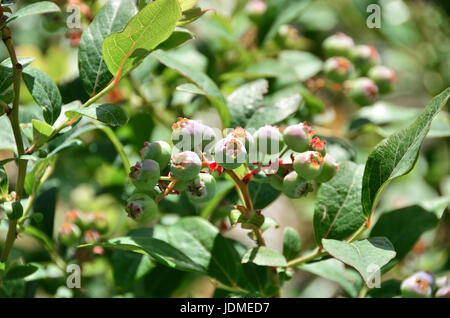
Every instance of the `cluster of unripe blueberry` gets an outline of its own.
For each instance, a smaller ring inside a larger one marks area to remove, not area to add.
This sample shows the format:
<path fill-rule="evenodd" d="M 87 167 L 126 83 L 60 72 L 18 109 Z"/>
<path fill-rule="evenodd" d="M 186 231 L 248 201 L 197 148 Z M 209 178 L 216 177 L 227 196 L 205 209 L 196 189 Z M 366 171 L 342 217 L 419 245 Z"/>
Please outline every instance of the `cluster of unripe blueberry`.
<path fill-rule="evenodd" d="M 325 61 L 324 72 L 328 79 L 337 84 L 342 85 L 345 93 L 350 98 L 357 104 L 363 106 L 373 104 L 377 99 L 380 94 L 386 94 L 392 91 L 396 80 L 396 73 L 390 68 L 380 64 L 380 55 L 375 47 L 366 45 L 355 45 L 352 38 L 343 33 L 337 33 L 325 39 L 322 45 L 324 53 L 329 58 Z"/>
<path fill-rule="evenodd" d="M 450 298 L 450 276 L 448 275 L 443 276 L 436 278 L 432 273 L 424 271 L 420 271 L 412 275 L 407 278 L 402 282 L 401 287 L 402 296 L 409 298 L 427 298 L 431 297 L 442 298 Z"/>
<path fill-rule="evenodd" d="M 141 160 L 132 167 L 129 176 L 136 189 L 129 199 L 125 210 L 132 219 L 145 222 L 155 217 L 157 212 L 157 203 L 168 194 L 185 192 L 190 200 L 196 203 L 206 202 L 212 199 L 216 190 L 216 183 L 214 175 L 219 175 L 224 172 L 232 174 L 241 183 L 248 184 L 253 176 L 260 175 L 275 188 L 291 198 L 298 198 L 312 190 L 312 182 L 320 183 L 329 181 L 337 172 L 339 167 L 335 159 L 325 151 L 325 140 L 320 140 L 306 123 L 295 124 L 284 129 L 268 125 L 261 127 L 252 134 L 248 130 L 238 127 L 232 130 L 223 138 L 223 134 L 197 121 L 181 118 L 172 126 L 173 149 L 166 141 L 146 142 L 140 152 Z M 240 178 L 233 170 L 243 167 Z"/>
<path fill-rule="evenodd" d="M 66 246 L 72 246 L 77 243 L 94 243 L 98 241 L 102 235 L 108 232 L 109 227 L 107 219 L 97 213 L 82 213 L 76 210 L 73 210 L 66 214 L 66 221 L 62 224 L 58 233 L 58 236 L 60 243 Z"/>

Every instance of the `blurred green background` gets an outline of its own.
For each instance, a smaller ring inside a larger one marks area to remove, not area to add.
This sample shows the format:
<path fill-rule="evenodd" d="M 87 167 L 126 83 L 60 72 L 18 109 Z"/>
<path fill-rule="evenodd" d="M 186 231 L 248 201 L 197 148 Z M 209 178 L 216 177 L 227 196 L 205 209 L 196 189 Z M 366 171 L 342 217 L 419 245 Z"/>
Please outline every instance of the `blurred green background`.
<path fill-rule="evenodd" d="M 170 53 L 196 69 L 207 73 L 227 95 L 240 85 L 253 79 L 255 73 L 266 74 L 270 84 L 269 95 L 304 89 L 307 104 L 292 120 L 308 120 L 320 125 L 328 136 L 345 137 L 351 146 L 335 146 L 334 151 L 340 160 L 352 158 L 363 164 L 368 153 L 384 136 L 410 122 L 417 113 L 414 109 L 423 108 L 432 97 L 450 85 L 450 1 L 354 0 L 336 0 L 296 1 L 304 4 L 292 18 L 284 8 L 288 0 L 271 2 L 270 10 L 259 12 L 255 2 L 232 0 L 199 0 L 199 7 L 215 9 L 188 27 L 197 35 L 196 39 Z M 303 84 L 285 78 L 267 65 L 285 50 L 307 51 L 323 59 L 321 44 L 323 39 L 338 31 L 351 35 L 356 43 L 372 45 L 378 49 L 383 63 L 396 71 L 398 78 L 397 89 L 382 100 L 381 104 L 409 108 L 403 112 L 382 113 L 375 107 L 368 116 L 380 116 L 379 124 L 366 126 L 352 134 L 350 127 L 359 108 L 332 91 L 312 91 L 306 80 Z M 55 238 L 66 213 L 74 209 L 84 212 L 98 212 L 108 218 L 111 226 L 109 238 L 125 233 L 136 226 L 124 213 L 124 204 L 131 190 L 119 156 L 108 138 L 99 130 L 82 135 L 83 144 L 62 153 L 56 164 L 54 172 L 38 198 L 49 216 L 55 211 L 54 221 L 47 217 L 47 232 Z M 121 86 L 106 97 L 110 101 L 122 104 L 131 115 L 129 125 L 115 129 L 132 163 L 138 160 L 138 152 L 145 140 L 170 140 L 170 126 L 179 116 L 203 120 L 207 125 L 218 126 L 219 120 L 216 112 L 206 98 L 177 90 L 177 86 L 188 81 L 175 72 L 162 66 L 155 60 L 147 59 Z M 215 288 L 206 277 L 172 270 L 150 262 L 143 265 L 141 278 L 135 283 L 132 278 L 121 276 L 110 260 L 121 257 L 135 259 L 126 253 L 107 251 L 86 261 L 83 267 L 83 289 L 74 291 L 63 287 L 57 271 L 35 287 L 27 285 L 24 292 L 40 297 L 56 296 L 107 297 L 111 296 L 192 297 L 211 297 Z M 67 30 L 65 16 L 51 14 L 30 17 L 12 27 L 19 56 L 35 57 L 34 66 L 46 72 L 59 85 L 65 104 L 76 99 L 84 100 L 88 98 L 78 78 L 77 45 L 78 30 Z M 424 144 L 418 164 L 411 174 L 395 181 L 389 186 L 380 203 L 379 210 L 386 211 L 450 194 L 449 138 L 428 138 Z M 450 218 L 447 212 L 438 229 L 425 233 L 405 260 L 387 275 L 401 279 L 419 269 L 443 272 L 450 270 Z M 264 234 L 269 247 L 281 250 L 283 228 L 288 225 L 297 229 L 301 236 L 303 250 L 314 247 L 312 220 L 315 194 L 296 201 L 282 196 L 263 209 L 263 213 L 279 222 L 279 228 L 269 230 Z M 281 295 L 292 297 L 329 297 L 341 294 L 339 284 L 299 271 L 284 287 Z M 161 204 L 161 223 L 172 223 L 178 216 L 197 215 L 201 211 L 183 196 L 166 198 Z M 43 248 L 30 237 L 24 236 L 18 239 L 12 256 L 34 262 L 49 258 Z M 378 4 L 381 9 L 381 28 L 369 29 L 365 23 L 369 13 L 365 10 L 369 4 Z M 221 226 L 235 193 L 231 191 L 209 219 Z M 248 244 L 252 243 L 240 228 L 229 229 L 225 221 L 223 234 Z M 34 116 L 33 100 L 23 89 L 23 116 Z M 94 17 L 104 1 L 84 1 Z M 441 127 L 435 126 L 437 136 L 440 129 L 448 129 L 448 113 L 441 117 Z M 69 258 L 74 257 L 74 251 L 62 249 L 61 254 Z M 88 25 L 90 19 L 83 14 L 82 29 Z M 5 49 L 0 47 L 0 60 L 6 58 Z M 14 174 L 14 164 L 8 164 L 8 171 Z M 54 2 L 62 6 L 68 4 L 62 0 Z M 20 0 L 18 6 L 33 2 Z M 0 152 L 0 157 L 7 157 L 7 152 Z M 266 41 L 272 31 L 274 36 Z"/>

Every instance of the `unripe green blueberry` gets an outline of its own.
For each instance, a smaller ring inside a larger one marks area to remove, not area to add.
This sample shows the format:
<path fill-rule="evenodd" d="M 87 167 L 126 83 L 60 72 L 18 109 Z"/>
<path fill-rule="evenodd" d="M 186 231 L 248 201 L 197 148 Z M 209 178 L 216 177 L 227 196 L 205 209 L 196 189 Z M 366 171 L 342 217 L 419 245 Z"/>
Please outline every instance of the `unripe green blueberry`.
<path fill-rule="evenodd" d="M 403 297 L 414 298 L 426 298 L 431 297 L 433 286 L 434 288 L 434 277 L 430 272 L 421 271 L 414 274 L 403 281 L 401 285 L 401 291 Z"/>
<path fill-rule="evenodd" d="M 167 167 L 171 157 L 171 149 L 170 145 L 166 142 L 162 141 L 150 142 L 152 143 L 146 142 L 145 141 L 144 146 L 140 151 L 140 155 L 143 160 L 147 159 L 151 159 L 155 161 L 159 164 L 160 169 L 162 170 Z"/>
<path fill-rule="evenodd" d="M 360 72 L 364 74 L 372 67 L 380 63 L 380 58 L 379 54 L 377 50 L 374 46 L 362 45 L 357 45 L 351 49 L 350 54 L 350 58 L 354 65 Z"/>
<path fill-rule="evenodd" d="M 325 149 L 326 141 L 324 140 L 320 140 L 320 138 L 319 137 L 315 137 L 311 140 L 310 145 L 310 150 L 313 151 L 319 152 L 322 156 L 323 158 L 326 154 L 326 147 Z"/>
<path fill-rule="evenodd" d="M 442 287 L 437 290 L 435 296 L 437 298 L 450 298 L 450 285 L 448 285 L 443 287 Z"/>
<path fill-rule="evenodd" d="M 296 171 L 292 171 L 284 177 L 283 181 L 282 192 L 290 198 L 299 198 L 312 190 L 311 185 L 308 181 L 299 176 Z"/>
<path fill-rule="evenodd" d="M 138 222 L 145 222 L 149 221 L 155 217 L 157 213 L 157 205 L 153 199 L 149 196 L 145 194 L 141 193 L 134 193 L 129 199 L 126 207 L 126 211 L 129 217 Z"/>
<path fill-rule="evenodd" d="M 335 158 L 328 154 L 327 153 L 324 157 L 324 161 L 322 170 L 320 174 L 314 180 L 317 182 L 322 183 L 327 182 L 333 178 L 337 173 L 338 169 L 339 171 L 339 166 L 335 159 Z"/>
<path fill-rule="evenodd" d="M 203 151 L 208 144 L 212 143 L 215 139 L 215 135 L 213 129 L 201 123 L 196 121 L 183 118 L 178 118 L 178 121 L 172 125 L 172 141 L 175 147 L 183 151 Z"/>
<path fill-rule="evenodd" d="M 341 83 L 349 79 L 351 75 L 354 71 L 354 68 L 351 62 L 347 58 L 339 56 L 340 57 L 334 57 L 330 58 L 325 62 L 324 67 L 324 71 L 327 78 L 334 82 Z"/>
<path fill-rule="evenodd" d="M 62 244 L 66 246 L 70 246 L 74 244 L 80 239 L 81 235 L 81 231 L 79 227 L 75 224 L 67 222 L 66 222 L 61 225 L 61 228 L 58 234 L 59 240 Z"/>
<path fill-rule="evenodd" d="M 295 125 L 291 125 L 284 129 L 283 134 L 283 138 L 286 145 L 292 150 L 298 152 L 303 152 L 308 150 L 313 134 L 314 134 L 311 128 L 305 123 L 300 123 Z"/>
<path fill-rule="evenodd" d="M 152 190 L 157 183 L 159 179 L 160 175 L 160 168 L 158 162 L 150 159 L 145 159 L 144 161 L 138 162 L 132 167 L 129 175 L 135 187 L 139 190 L 144 191 Z"/>
<path fill-rule="evenodd" d="M 232 137 L 226 137 L 226 138 L 219 140 L 215 146 L 214 151 L 214 161 L 225 169 L 232 170 L 237 168 L 245 162 L 247 158 L 247 152 L 244 145 L 238 138 Z"/>
<path fill-rule="evenodd" d="M 241 141 L 244 145 L 248 153 L 253 149 L 254 145 L 254 139 L 252 135 L 245 129 L 241 127 L 237 127 L 226 137 L 232 137 L 236 138 Z"/>
<path fill-rule="evenodd" d="M 322 45 L 325 55 L 329 57 L 334 56 L 339 56 L 350 57 L 350 51 L 354 46 L 354 42 L 352 38 L 345 34 L 340 32 L 333 35 L 325 39 Z"/>
<path fill-rule="evenodd" d="M 194 152 L 190 151 L 186 151 L 173 155 L 170 169 L 171 173 L 175 178 L 179 180 L 186 181 L 194 179 L 199 173 L 202 166 L 202 162 L 198 155 Z"/>
<path fill-rule="evenodd" d="M 213 176 L 209 174 L 204 173 L 200 173 L 196 178 L 186 184 L 186 192 L 188 196 L 193 202 L 198 203 L 206 202 L 210 200 L 214 197 L 216 190 L 216 182 Z"/>
<path fill-rule="evenodd" d="M 376 84 L 370 79 L 365 77 L 362 77 L 348 82 L 348 94 L 353 101 L 357 104 L 361 106 L 369 105 L 374 103 L 378 96 L 378 88 Z"/>
<path fill-rule="evenodd" d="M 5 203 L 4 206 L 5 211 L 7 216 L 9 220 L 17 220 L 22 217 L 23 213 L 23 208 L 20 202 L 16 201 L 11 203 L 9 202 Z"/>
<path fill-rule="evenodd" d="M 283 137 L 278 128 L 270 125 L 265 125 L 257 130 L 254 136 L 257 144 L 257 151 L 263 154 L 275 154 L 281 152 L 284 145 Z"/>
<path fill-rule="evenodd" d="M 397 78 L 395 73 L 392 69 L 385 66 L 378 65 L 371 68 L 368 73 L 368 77 L 373 80 L 376 84 L 379 90 L 379 94 L 386 94 L 392 91 L 395 85 Z"/>
<path fill-rule="evenodd" d="M 323 166 L 323 158 L 319 152 L 312 151 L 308 151 L 296 155 L 294 158 L 294 162 L 293 165 L 294 169 L 303 179 L 310 180 L 314 179 L 319 176 L 322 170 Z"/>

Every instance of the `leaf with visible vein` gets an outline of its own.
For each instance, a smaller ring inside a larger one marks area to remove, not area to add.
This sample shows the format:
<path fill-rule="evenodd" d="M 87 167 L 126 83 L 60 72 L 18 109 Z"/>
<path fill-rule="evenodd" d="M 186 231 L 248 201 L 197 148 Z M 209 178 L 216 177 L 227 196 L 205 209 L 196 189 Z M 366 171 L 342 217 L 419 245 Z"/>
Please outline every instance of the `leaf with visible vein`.
<path fill-rule="evenodd" d="M 364 169 L 364 165 L 358 165 L 352 162 L 348 161 L 341 164 L 336 176 L 328 182 L 322 184 L 319 190 L 314 212 L 314 230 L 316 242 L 320 245 L 323 238 L 327 238 L 340 240 L 349 236 L 357 230 L 365 221 L 361 203 L 361 197 L 362 177 Z"/>
<path fill-rule="evenodd" d="M 440 94 L 433 98 L 414 123 L 407 127 L 400 130 L 381 142 L 372 152 L 369 156 L 365 167 L 363 179 L 362 196 L 361 200 L 363 207 L 364 214 L 368 219 L 372 214 L 380 195 L 389 182 L 396 178 L 404 175 L 411 171 L 416 163 L 421 145 L 429 130 L 432 122 L 434 118 L 445 105 L 450 97 L 450 88 L 448 88 Z"/>
<path fill-rule="evenodd" d="M 115 77 L 116 82 L 134 68 L 139 65 L 146 56 L 161 43 L 167 39 L 172 34 L 177 22 L 181 17 L 181 10 L 177 0 L 159 0 L 150 3 L 146 6 L 135 16 L 130 21 L 122 32 L 112 34 L 106 38 L 103 42 L 102 50 L 105 62 L 108 68 Z"/>
<path fill-rule="evenodd" d="M 96 16 L 88 28 L 84 31 L 80 40 L 79 53 L 78 57 L 79 63 L 80 77 L 87 93 L 92 96 L 106 87 L 113 78 L 104 61 L 102 53 L 102 44 L 105 38 L 111 34 L 122 30 L 130 20 L 137 12 L 136 5 L 128 0 L 115 0 L 108 1 Z"/>
<path fill-rule="evenodd" d="M 88 117 L 92 119 L 97 120 L 110 126 L 121 126 L 125 125 L 128 121 L 129 117 L 126 111 L 121 106 L 113 104 L 104 104 L 100 105 L 98 104 L 94 104 L 86 108 L 82 108 L 72 109 L 65 112 L 68 119 L 73 119 L 80 115 Z"/>
<path fill-rule="evenodd" d="M 55 12 L 60 12 L 60 8 L 54 3 L 49 1 L 38 1 L 20 9 L 13 14 L 6 20 L 6 24 L 10 23 L 24 17 L 40 14 Z"/>
<path fill-rule="evenodd" d="M 361 275 L 368 285 L 382 267 L 395 257 L 396 253 L 392 244 L 386 237 L 373 237 L 371 238 L 351 243 L 329 239 L 323 239 L 322 244 L 325 250 L 331 255 L 346 264 L 356 269 Z"/>

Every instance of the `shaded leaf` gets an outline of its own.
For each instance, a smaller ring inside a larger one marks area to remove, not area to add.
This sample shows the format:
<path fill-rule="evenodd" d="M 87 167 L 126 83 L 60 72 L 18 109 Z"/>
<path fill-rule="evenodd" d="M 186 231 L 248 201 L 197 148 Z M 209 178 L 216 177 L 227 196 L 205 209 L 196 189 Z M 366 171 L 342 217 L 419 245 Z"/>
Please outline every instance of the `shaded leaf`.
<path fill-rule="evenodd" d="M 126 288 L 131 286 L 145 275 L 157 265 L 152 261 L 148 255 L 144 255 L 130 252 L 131 251 L 119 250 L 114 250 L 111 257 L 112 266 L 113 270 L 114 280 L 115 285 L 121 287 Z"/>
<path fill-rule="evenodd" d="M 98 104 L 94 104 L 86 108 L 79 108 L 66 111 L 65 114 L 67 118 L 71 119 L 75 118 L 80 115 L 88 117 L 92 119 L 97 120 L 110 126 L 121 126 L 125 125 L 128 121 L 129 117 L 127 112 L 120 105 L 110 104 L 104 104 L 100 105 Z"/>
<path fill-rule="evenodd" d="M 445 91 L 433 98 L 414 123 L 407 127 L 400 130 L 381 142 L 370 154 L 366 163 L 363 179 L 362 198 L 363 211 L 366 217 L 370 216 L 374 210 L 379 197 L 386 185 L 392 180 L 408 173 L 414 166 L 417 160 L 421 145 L 430 128 L 431 123 L 436 115 L 446 104 L 450 96 L 450 88 L 447 88 Z"/>
<path fill-rule="evenodd" d="M 361 203 L 361 191 L 364 166 L 348 161 L 341 164 L 336 176 L 328 182 L 322 184 L 319 190 L 314 212 L 314 230 L 316 242 L 320 245 L 323 238 L 328 238 L 340 240 L 349 236 L 357 230 L 365 221 Z"/>
<path fill-rule="evenodd" d="M 56 121 L 61 111 L 62 101 L 61 95 L 58 88 L 48 75 L 41 71 L 33 67 L 26 67 L 23 72 L 23 78 L 26 85 L 33 98 L 38 105 L 42 107 L 44 119 L 47 123 L 52 124 Z"/>
<path fill-rule="evenodd" d="M 435 227 L 438 223 L 438 219 L 435 214 L 426 210 L 420 206 L 414 205 L 384 213 L 380 217 L 371 231 L 370 236 L 373 237 L 381 236 L 386 237 L 391 241 L 397 253 L 395 259 L 399 260 L 405 256 L 414 246 L 416 242 L 423 233 Z"/>
<path fill-rule="evenodd" d="M 126 0 L 114 0 L 107 2 L 99 12 L 86 30 L 84 30 L 80 40 L 79 51 L 78 55 L 80 75 L 84 88 L 89 95 L 94 95 L 105 87 L 113 78 L 104 61 L 102 54 L 102 44 L 105 38 L 112 33 L 120 31 L 124 28 L 133 16 L 137 13 L 137 9 L 133 2 Z"/>
<path fill-rule="evenodd" d="M 182 26 L 191 23 L 195 21 L 205 14 L 205 13 L 209 11 L 211 9 L 202 9 L 198 7 L 195 7 L 182 12 L 182 16 L 180 20 L 177 22 L 177 26 Z"/>
<path fill-rule="evenodd" d="M 3 280 L 7 280 L 22 279 L 32 274 L 37 271 L 38 267 L 32 264 L 26 264 L 24 265 L 17 265 L 10 268 L 7 273 L 5 277 L 3 277 Z"/>
<path fill-rule="evenodd" d="M 132 237 L 122 237 L 109 240 L 98 245 L 106 247 L 132 251 L 138 253 L 147 254 L 153 257 L 158 262 L 166 266 L 181 270 L 201 272 L 205 272 L 199 265 L 194 263 L 191 259 L 182 252 L 161 240 L 149 237 L 134 236 Z"/>
<path fill-rule="evenodd" d="M 190 40 L 195 38 L 195 35 L 190 31 L 186 29 L 182 28 L 176 27 L 174 31 L 167 40 L 158 45 L 159 46 L 155 49 L 161 49 L 166 51 L 177 47 L 181 45 Z"/>

